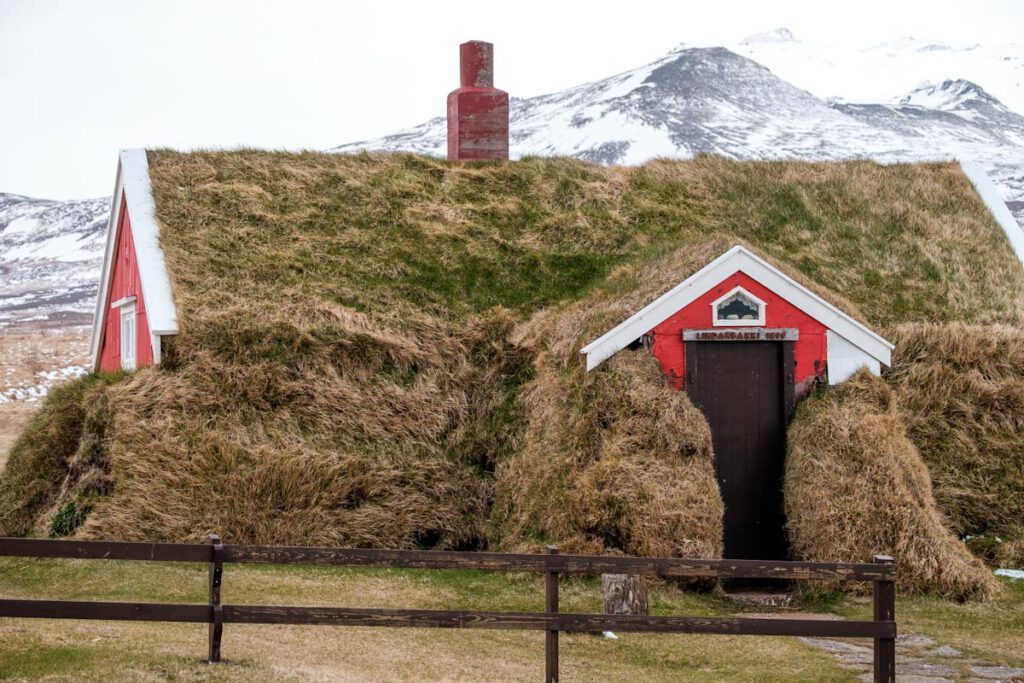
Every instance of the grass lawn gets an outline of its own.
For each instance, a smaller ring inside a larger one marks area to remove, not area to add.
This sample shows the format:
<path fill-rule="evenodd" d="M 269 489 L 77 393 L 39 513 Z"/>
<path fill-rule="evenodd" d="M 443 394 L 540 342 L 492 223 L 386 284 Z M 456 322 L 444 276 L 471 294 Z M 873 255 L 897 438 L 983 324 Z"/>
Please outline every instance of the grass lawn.
<path fill-rule="evenodd" d="M 205 665 L 206 626 L 196 625 L 0 619 L 0 679 L 91 680 L 388 680 L 540 680 L 543 670 L 543 634 L 535 632 L 226 625 L 223 643 L 224 664 Z M 625 634 L 617 642 L 585 635 L 562 635 L 561 673 L 563 681 L 718 681 L 856 680 L 853 673 L 840 668 L 831 657 L 794 638 Z M 227 565 L 223 589 L 224 603 L 445 608 L 540 611 L 543 606 L 543 580 L 537 575 L 458 571 L 381 570 Z M 188 602 L 205 602 L 206 570 L 200 565 L 61 560 L 1 559 L 0 564 L 0 597 Z M 998 603 L 965 607 L 922 598 L 903 599 L 898 605 L 902 629 L 925 633 L 943 642 L 1001 664 L 1024 664 L 1020 633 L 1024 632 L 1024 587 L 1008 585 Z M 738 610 L 720 597 L 662 587 L 651 592 L 652 611 L 659 614 L 725 615 Z M 562 609 L 568 611 L 600 611 L 599 583 L 590 579 L 563 580 Z M 868 608 L 851 600 L 833 600 L 814 607 L 862 619 Z"/>

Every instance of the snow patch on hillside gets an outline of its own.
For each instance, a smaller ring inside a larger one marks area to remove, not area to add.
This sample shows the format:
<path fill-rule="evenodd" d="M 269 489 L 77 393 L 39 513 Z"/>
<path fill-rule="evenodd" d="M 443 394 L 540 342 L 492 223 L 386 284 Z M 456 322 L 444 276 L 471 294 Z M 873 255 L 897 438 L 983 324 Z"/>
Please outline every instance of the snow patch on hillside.
<path fill-rule="evenodd" d="M 32 383 L 6 387 L 0 390 L 0 404 L 21 401 L 32 403 L 36 402 L 46 397 L 51 389 L 58 383 L 85 375 L 89 371 L 84 367 L 77 364 L 50 371 L 40 371 L 36 373 L 35 379 Z M 1 383 L 4 378 L 0 378 Z"/>
<path fill-rule="evenodd" d="M 961 45 L 938 43 L 909 36 L 869 47 L 858 47 L 835 45 L 801 36 L 790 40 L 744 40 L 727 47 L 764 65 L 785 80 L 824 99 L 838 98 L 844 101 L 875 102 L 891 102 L 925 82 L 932 83 L 961 79 L 980 84 L 1013 111 L 1024 113 L 1024 43 L 984 45 L 972 44 Z"/>
<path fill-rule="evenodd" d="M 793 34 L 788 28 L 779 28 L 772 31 L 756 33 L 746 38 L 739 43 L 742 45 L 753 45 L 765 43 L 779 43 L 796 42 Z"/>
<path fill-rule="evenodd" d="M 39 327 L 63 327 L 91 324 L 100 267 L 102 259 L 110 200 L 106 198 L 76 201 L 59 201 L 43 200 L 8 194 L 0 194 L 0 326 L 0 330 L 13 325 Z"/>

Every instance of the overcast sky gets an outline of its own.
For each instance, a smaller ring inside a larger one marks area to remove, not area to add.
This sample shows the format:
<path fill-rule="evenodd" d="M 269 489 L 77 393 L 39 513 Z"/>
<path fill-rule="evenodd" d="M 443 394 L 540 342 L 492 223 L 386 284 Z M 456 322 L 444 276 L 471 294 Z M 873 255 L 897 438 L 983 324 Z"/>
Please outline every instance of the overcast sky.
<path fill-rule="evenodd" d="M 457 44 L 476 38 L 495 43 L 496 85 L 518 96 L 536 95 L 606 76 L 649 62 L 683 42 L 705 45 L 734 43 L 752 33 L 787 26 L 797 37 L 839 44 L 869 45 L 908 35 L 939 41 L 990 44 L 1022 41 L 1024 0 L 929 1 L 863 0 L 857 2 L 787 1 L 561 2 L 555 0 L 491 2 L 370 2 L 153 0 L 0 0 L 0 191 L 59 199 L 101 196 L 111 193 L 119 147 L 222 147 L 321 148 L 386 134 L 444 113 L 445 95 L 458 84 Z"/>

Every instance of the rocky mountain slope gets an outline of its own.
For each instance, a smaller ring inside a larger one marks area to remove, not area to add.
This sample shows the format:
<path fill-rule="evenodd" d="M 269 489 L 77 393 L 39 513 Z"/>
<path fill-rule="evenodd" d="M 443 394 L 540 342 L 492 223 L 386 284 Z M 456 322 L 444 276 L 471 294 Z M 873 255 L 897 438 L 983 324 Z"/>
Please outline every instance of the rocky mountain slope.
<path fill-rule="evenodd" d="M 108 198 L 66 201 L 52 201 L 0 193 L 0 330 L 11 327 L 64 328 L 91 324 L 110 202 Z"/>

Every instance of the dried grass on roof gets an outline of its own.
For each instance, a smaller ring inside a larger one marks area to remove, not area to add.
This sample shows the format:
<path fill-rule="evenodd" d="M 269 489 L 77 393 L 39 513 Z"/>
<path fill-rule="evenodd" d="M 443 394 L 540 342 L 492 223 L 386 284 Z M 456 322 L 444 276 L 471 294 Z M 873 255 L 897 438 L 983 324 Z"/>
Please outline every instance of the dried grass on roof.
<path fill-rule="evenodd" d="M 896 389 L 897 402 L 906 422 L 908 432 L 929 467 L 936 499 L 957 534 L 968 539 L 969 548 L 992 563 L 1003 566 L 1024 566 L 1024 329 L 1014 326 L 980 326 L 953 323 L 901 325 L 891 331 L 891 338 L 896 344 L 892 369 L 885 377 Z"/>
<path fill-rule="evenodd" d="M 1024 275 L 998 227 L 955 164 L 881 166 L 873 163 L 736 162 L 710 157 L 610 169 L 571 159 L 533 159 L 497 164 L 457 164 L 409 155 L 242 152 L 148 153 L 157 213 L 181 329 L 161 368 L 146 368 L 102 391 L 108 411 L 88 419 L 83 393 L 57 394 L 12 452 L 2 486 L 34 493 L 3 498 L 2 531 L 43 531 L 69 503 L 92 508 L 81 534 L 186 541 L 216 530 L 232 541 L 423 547 L 515 546 L 549 539 L 582 549 L 674 555 L 719 554 L 721 505 L 714 483 L 706 424 L 684 395 L 664 387 L 649 356 L 623 354 L 592 374 L 581 371 L 578 349 L 737 242 L 746 244 L 840 306 L 874 326 L 926 320 L 1018 323 L 1024 319 Z M 947 587 L 921 550 L 922 574 Z M 50 433 L 59 435 L 59 450 L 45 451 Z"/>
<path fill-rule="evenodd" d="M 89 536 L 196 540 L 215 530 L 235 542 L 357 546 L 472 548 L 484 544 L 491 494 L 492 449 L 502 446 L 508 420 L 495 418 L 507 408 L 503 382 L 528 368 L 527 358 L 509 347 L 510 319 L 500 315 L 474 320 L 459 328 L 423 321 L 403 333 L 349 311 L 321 310 L 317 326 L 301 327 L 284 312 L 272 322 L 262 318 L 260 329 L 276 336 L 263 342 L 274 347 L 284 343 L 295 352 L 285 358 L 259 360 L 239 348 L 236 360 L 204 349 L 179 350 L 172 370 L 141 372 L 108 392 L 119 418 L 109 449 L 117 487 L 90 517 L 82 532 Z M 256 341 L 247 351 L 257 356 L 264 351 Z"/>
<path fill-rule="evenodd" d="M 951 599 L 964 600 L 991 596 L 997 587 L 993 576 L 948 529 L 934 498 L 927 468 L 907 433 L 893 390 L 881 379 L 863 370 L 848 381 L 819 397 L 808 399 L 800 407 L 790 429 L 785 481 L 785 502 L 791 545 L 799 558 L 811 561 L 863 561 L 875 554 L 888 554 L 898 559 L 897 580 L 899 591 L 913 593 L 934 592 Z"/>
<path fill-rule="evenodd" d="M 709 425 L 685 394 L 668 388 L 656 360 L 644 351 L 621 353 L 599 370 L 589 374 L 577 369 L 563 374 L 542 364 L 536 381 L 528 387 L 524 398 L 529 421 L 525 447 L 500 464 L 497 474 L 496 522 L 503 547 L 534 548 L 542 542 L 555 542 L 566 552 L 593 554 L 616 552 L 645 556 L 706 558 L 722 556 L 722 503 L 715 480 Z"/>
<path fill-rule="evenodd" d="M 316 299 L 401 320 L 406 309 L 441 318 L 463 317 L 501 305 L 524 317 L 558 302 L 577 299 L 620 265 L 646 261 L 681 247 L 697 247 L 715 238 L 744 242 L 808 281 L 846 297 L 872 325 L 955 320 L 980 323 L 1024 320 L 1024 276 L 1001 231 L 955 163 L 881 166 L 872 162 L 735 162 L 707 156 L 688 161 L 657 160 L 634 168 L 607 168 L 572 159 L 535 158 L 498 164 L 457 164 L 411 155 L 346 155 L 249 151 L 180 153 L 155 151 L 149 157 L 161 235 L 185 338 L 192 321 L 265 303 L 278 307 Z"/>
<path fill-rule="evenodd" d="M 555 540 L 568 551 L 592 553 L 615 551 L 638 555 L 678 557 L 721 557 L 722 548 L 722 503 L 715 478 L 710 430 L 704 417 L 685 394 L 669 387 L 656 359 L 647 350 L 623 351 L 588 373 L 577 356 L 581 345 L 634 311 L 636 306 L 674 284 L 675 275 L 687 276 L 723 250 L 720 241 L 695 249 L 680 250 L 640 267 L 618 269 L 608 285 L 620 294 L 595 292 L 582 301 L 537 315 L 519 330 L 520 342 L 536 353 L 536 376 L 522 391 L 527 428 L 522 449 L 501 462 L 496 473 L 496 522 L 503 545 L 512 546 Z"/>
<path fill-rule="evenodd" d="M 12 448 L 0 484 L 0 535 L 21 536 L 36 530 L 46 535 L 59 508 L 65 505 L 73 494 L 80 505 L 88 505 L 93 496 L 109 493 L 110 484 L 103 467 L 96 473 L 91 463 L 106 456 L 104 437 L 110 414 L 106 411 L 105 388 L 118 377 L 87 376 L 53 390 L 39 411 L 31 420 Z"/>

